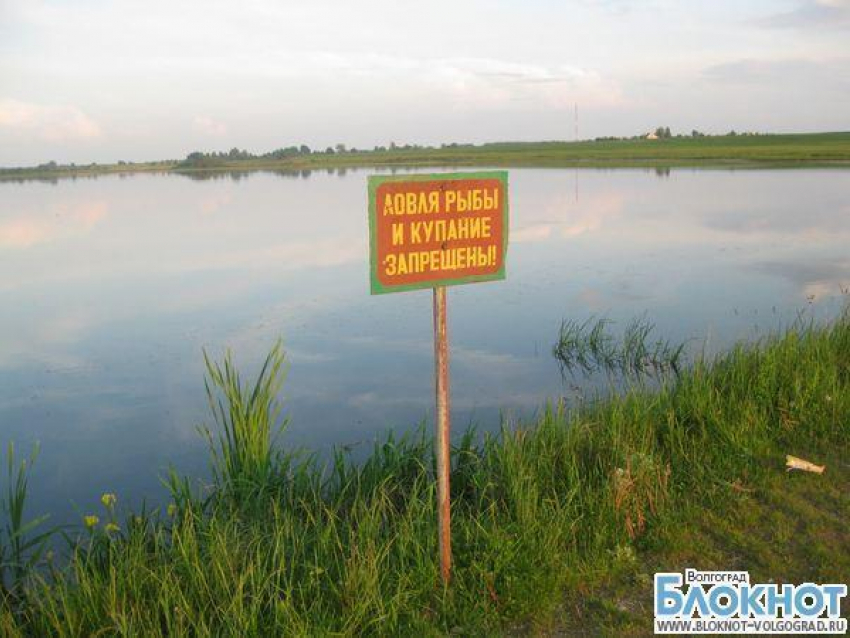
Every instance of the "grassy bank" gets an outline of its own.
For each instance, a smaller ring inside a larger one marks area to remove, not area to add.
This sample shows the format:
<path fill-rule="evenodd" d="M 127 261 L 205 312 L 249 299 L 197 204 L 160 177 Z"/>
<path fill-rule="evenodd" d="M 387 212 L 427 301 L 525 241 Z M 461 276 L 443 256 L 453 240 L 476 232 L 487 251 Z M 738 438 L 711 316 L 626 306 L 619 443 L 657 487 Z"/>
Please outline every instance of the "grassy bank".
<path fill-rule="evenodd" d="M 230 171 L 268 170 L 294 171 L 355 168 L 499 166 L 510 167 L 728 167 L 850 166 L 850 132 L 808 134 L 703 136 L 651 140 L 643 139 L 606 139 L 595 141 L 568 142 L 558 141 L 451 145 L 438 148 L 394 148 L 382 150 L 302 153 L 283 158 L 223 159 L 197 166 L 188 161 L 170 160 L 142 163 L 92 164 L 83 166 L 37 167 L 0 169 L 0 180 L 48 179 L 142 172 L 177 172 L 189 175 Z"/>
<path fill-rule="evenodd" d="M 51 635 L 406 635 L 522 633 L 533 631 L 648 633 L 652 569 L 685 567 L 751 569 L 755 578 L 845 581 L 850 571 L 847 530 L 850 434 L 850 315 L 828 326 L 799 326 L 754 345 L 740 346 L 710 362 L 698 361 L 651 391 L 636 385 L 626 393 L 588 402 L 572 409 L 550 406 L 532 423 L 521 423 L 479 443 L 470 432 L 453 451 L 452 477 L 455 572 L 450 588 L 439 586 L 432 444 L 425 433 L 377 445 L 367 462 L 355 465 L 342 453 L 324 470 L 309 456 L 276 452 L 270 442 L 281 423 L 276 403 L 283 367 L 282 351 L 274 350 L 256 384 L 245 385 L 230 364 L 209 364 L 208 385 L 217 423 L 207 432 L 213 453 L 215 485 L 198 491 L 186 480 L 171 476 L 173 503 L 165 514 L 145 513 L 118 518 L 110 498 L 67 564 L 30 572 L 17 584 L 9 582 L 0 612 L 0 633 Z M 824 476 L 783 472 L 785 453 L 828 462 Z"/>

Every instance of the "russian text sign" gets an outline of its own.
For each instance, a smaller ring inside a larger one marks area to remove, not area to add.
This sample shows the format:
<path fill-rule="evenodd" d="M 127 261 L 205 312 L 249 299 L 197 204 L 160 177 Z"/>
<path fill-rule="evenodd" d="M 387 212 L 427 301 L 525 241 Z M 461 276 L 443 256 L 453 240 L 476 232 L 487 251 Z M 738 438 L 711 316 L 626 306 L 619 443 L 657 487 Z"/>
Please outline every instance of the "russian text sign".
<path fill-rule="evenodd" d="M 501 279 L 505 279 L 505 261 L 508 238 L 507 172 L 502 171 L 467 173 L 393 176 L 373 176 L 369 178 L 370 264 L 371 293 L 375 294 Z"/>

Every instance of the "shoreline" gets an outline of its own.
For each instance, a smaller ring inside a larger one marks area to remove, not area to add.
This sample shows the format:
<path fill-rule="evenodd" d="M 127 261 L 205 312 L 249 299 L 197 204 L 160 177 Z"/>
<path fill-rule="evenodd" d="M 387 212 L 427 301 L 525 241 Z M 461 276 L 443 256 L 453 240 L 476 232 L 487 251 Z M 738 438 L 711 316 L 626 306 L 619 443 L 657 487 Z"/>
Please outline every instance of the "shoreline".
<path fill-rule="evenodd" d="M 400 149 L 299 154 L 281 159 L 257 157 L 239 160 L 207 159 L 194 163 L 188 160 L 167 160 L 150 162 L 97 164 L 78 166 L 0 168 L 0 181 L 18 181 L 68 178 L 120 174 L 150 173 L 202 175 L 226 172 L 331 170 L 381 168 L 394 169 L 489 166 L 501 168 L 659 168 L 721 168 L 763 169 L 780 168 L 850 168 L 850 133 L 834 133 L 771 135 L 745 135 L 655 140 L 602 140 L 598 141 L 495 143 L 437 148 L 404 148 Z"/>

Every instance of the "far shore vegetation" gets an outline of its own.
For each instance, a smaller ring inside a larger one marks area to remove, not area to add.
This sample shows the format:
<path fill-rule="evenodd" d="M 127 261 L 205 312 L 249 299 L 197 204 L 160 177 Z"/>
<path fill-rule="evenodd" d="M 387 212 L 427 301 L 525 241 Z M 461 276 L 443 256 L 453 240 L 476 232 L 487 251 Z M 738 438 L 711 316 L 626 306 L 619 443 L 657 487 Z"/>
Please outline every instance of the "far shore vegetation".
<path fill-rule="evenodd" d="M 845 583 L 850 570 L 850 464 L 850 312 L 827 324 L 800 319 L 781 333 L 685 364 L 676 346 L 652 339 L 647 321 L 634 322 L 619 341 L 603 321 L 563 325 L 553 350 L 565 376 L 588 373 L 601 366 L 625 381 L 596 396 L 543 406 L 537 418 L 504 425 L 499 436 L 461 433 L 453 448 L 451 477 L 454 568 L 451 584 L 444 588 L 439 577 L 433 444 L 429 429 L 377 441 L 371 456 L 356 464 L 342 448 L 325 464 L 306 451 L 280 449 L 274 438 L 288 423 L 279 406 L 287 360 L 277 345 L 254 382 L 243 381 L 227 354 L 222 363 L 207 357 L 207 390 L 214 420 L 200 431 L 210 445 L 213 484 L 203 486 L 173 471 L 167 479 L 172 499 L 160 509 L 127 510 L 120 494 L 104 493 L 75 530 L 63 529 L 68 547 L 61 557 L 48 554 L 49 522 L 23 513 L 32 462 L 15 462 L 13 449 L 0 484 L 0 636 L 39 636 L 526 635 L 651 635 L 653 573 L 687 568 L 748 570 L 754 582 Z M 823 474 L 785 472 L 786 453 L 827 466 Z"/>
<path fill-rule="evenodd" d="M 608 137 L 577 141 L 507 142 L 477 144 L 443 144 L 439 146 L 399 145 L 393 143 L 368 149 L 350 148 L 341 143 L 324 149 L 313 149 L 303 144 L 288 146 L 257 154 L 238 148 L 217 152 L 192 151 L 185 158 L 146 162 L 119 161 L 107 164 L 59 164 L 51 160 L 33 167 L 0 168 L 0 180 L 37 179 L 146 172 L 197 172 L 267 170 L 286 171 L 358 168 L 404 168 L 457 166 L 542 167 L 735 167 L 850 166 L 850 132 L 786 134 L 738 133 L 732 131 L 723 135 L 707 135 L 695 130 L 687 134 L 671 134 L 669 127 L 660 127 L 651 133 L 627 138 Z"/>

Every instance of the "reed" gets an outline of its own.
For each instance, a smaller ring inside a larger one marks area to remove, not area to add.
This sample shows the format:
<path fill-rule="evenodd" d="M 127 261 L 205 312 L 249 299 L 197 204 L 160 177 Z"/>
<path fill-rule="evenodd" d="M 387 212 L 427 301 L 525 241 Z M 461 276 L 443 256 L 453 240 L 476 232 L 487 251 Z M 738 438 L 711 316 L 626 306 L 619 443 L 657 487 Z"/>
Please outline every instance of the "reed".
<path fill-rule="evenodd" d="M 30 471 L 38 455 L 38 446 L 35 446 L 28 457 L 17 462 L 13 443 L 9 442 L 7 449 L 7 467 L 5 492 L 0 499 L 0 514 L 5 523 L 0 531 L 0 598 L 12 602 L 21 595 L 27 575 L 40 563 L 44 555 L 47 542 L 56 529 L 42 529 L 49 516 L 44 515 L 25 521 L 25 513 Z"/>
<path fill-rule="evenodd" d="M 609 375 L 638 381 L 646 377 L 659 378 L 670 374 L 678 375 L 685 362 L 685 350 L 686 342 L 672 343 L 668 340 L 652 337 L 655 326 L 644 317 L 633 318 L 626 326 L 620 338 L 608 329 L 614 322 L 604 317 L 598 318 L 592 316 L 583 322 L 568 320 L 562 321 L 558 340 L 552 350 L 563 376 L 581 373 L 587 376 L 601 371 Z"/>
<path fill-rule="evenodd" d="M 209 444 L 215 480 L 219 489 L 240 494 L 263 488 L 273 473 L 274 467 L 273 445 L 276 439 L 286 428 L 287 420 L 281 418 L 281 404 L 278 400 L 285 377 L 285 354 L 282 347 L 282 342 L 278 341 L 269 352 L 254 383 L 245 385 L 233 363 L 230 351 L 226 353 L 222 363 L 214 362 L 204 350 L 206 372 L 205 387 L 211 412 L 218 430 L 216 434 L 207 426 L 201 426 L 199 430 Z"/>

